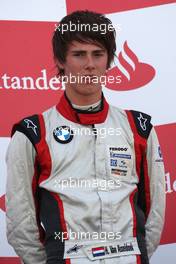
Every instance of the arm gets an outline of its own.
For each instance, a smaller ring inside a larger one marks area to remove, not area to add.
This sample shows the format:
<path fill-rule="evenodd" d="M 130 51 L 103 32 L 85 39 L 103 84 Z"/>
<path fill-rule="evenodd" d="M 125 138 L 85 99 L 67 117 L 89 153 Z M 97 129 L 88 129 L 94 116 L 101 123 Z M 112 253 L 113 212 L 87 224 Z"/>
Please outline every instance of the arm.
<path fill-rule="evenodd" d="M 147 157 L 148 171 L 150 183 L 150 192 L 151 206 L 149 214 L 147 220 L 145 228 L 146 228 L 146 239 L 148 254 L 149 258 L 153 254 L 159 244 L 164 223 L 165 211 L 165 177 L 164 166 L 162 161 L 162 157 L 159 154 L 159 148 L 158 150 L 159 145 L 156 133 L 153 127 L 152 129 L 147 142 Z"/>
<path fill-rule="evenodd" d="M 12 138 L 7 153 L 6 157 L 7 167 L 7 177 L 6 200 L 6 210 L 7 232 L 7 236 L 8 242 L 12 245 L 14 249 L 17 254 L 25 264 L 30 264 L 34 263 L 41 264 L 46 264 L 46 256 L 44 248 L 42 244 L 39 239 L 39 233 L 36 220 L 36 214 L 33 196 L 32 191 L 32 180 L 34 173 L 34 162 L 36 153 L 34 147 L 26 136 L 22 133 L 16 132 Z"/>

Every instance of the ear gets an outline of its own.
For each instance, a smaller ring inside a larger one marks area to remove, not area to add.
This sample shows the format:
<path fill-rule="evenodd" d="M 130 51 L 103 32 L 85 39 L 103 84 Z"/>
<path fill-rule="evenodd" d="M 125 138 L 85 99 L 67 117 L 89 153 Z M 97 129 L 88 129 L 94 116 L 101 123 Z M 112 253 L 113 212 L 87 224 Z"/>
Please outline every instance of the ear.
<path fill-rule="evenodd" d="M 57 60 L 57 62 L 56 62 L 58 66 L 61 70 L 64 70 L 64 63 L 62 63 Z"/>

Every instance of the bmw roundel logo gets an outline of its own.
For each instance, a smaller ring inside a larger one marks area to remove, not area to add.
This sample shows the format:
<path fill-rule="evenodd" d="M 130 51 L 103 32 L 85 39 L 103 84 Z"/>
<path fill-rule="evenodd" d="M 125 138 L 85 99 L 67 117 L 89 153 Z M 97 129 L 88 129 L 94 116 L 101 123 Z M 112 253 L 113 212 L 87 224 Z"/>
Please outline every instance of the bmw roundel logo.
<path fill-rule="evenodd" d="M 60 126 L 56 128 L 55 128 L 53 132 L 53 135 L 56 141 L 63 144 L 69 143 L 73 138 L 73 131 L 69 128 L 71 127 L 65 126 Z"/>

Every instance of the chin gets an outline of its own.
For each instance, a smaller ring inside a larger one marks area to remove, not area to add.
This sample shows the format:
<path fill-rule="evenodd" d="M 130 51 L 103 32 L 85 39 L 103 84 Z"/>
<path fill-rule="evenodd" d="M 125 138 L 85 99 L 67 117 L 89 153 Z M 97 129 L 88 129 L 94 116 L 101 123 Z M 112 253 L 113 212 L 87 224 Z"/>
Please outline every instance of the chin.
<path fill-rule="evenodd" d="M 89 83 L 91 84 L 85 84 L 80 87 L 79 86 L 79 90 L 78 88 L 79 92 L 83 93 L 84 94 L 90 94 L 95 93 L 101 90 L 101 86 L 98 86 L 94 84 Z"/>

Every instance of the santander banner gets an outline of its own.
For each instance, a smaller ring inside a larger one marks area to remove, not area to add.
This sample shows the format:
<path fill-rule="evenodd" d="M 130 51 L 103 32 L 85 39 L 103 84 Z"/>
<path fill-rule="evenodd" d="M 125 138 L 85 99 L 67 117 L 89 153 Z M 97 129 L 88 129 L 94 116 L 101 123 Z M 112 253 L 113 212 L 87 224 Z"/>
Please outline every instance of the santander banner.
<path fill-rule="evenodd" d="M 50 17 L 43 17 L 39 20 L 31 17 L 31 13 L 24 11 L 25 17 L 21 18 L 21 14 L 16 11 L 16 7 L 10 7 L 14 9 L 13 18 L 7 11 L 8 17 L 4 17 L 4 13 L 0 22 L 1 40 L 0 59 L 1 57 L 0 72 L 0 165 L 2 174 L 0 188 L 0 234 L 4 242 L 0 249 L 0 263 L 20 263 L 14 252 L 7 242 L 5 231 L 5 186 L 6 178 L 5 155 L 10 139 L 12 125 L 19 120 L 26 116 L 41 112 L 57 103 L 64 90 L 64 84 L 55 77 L 57 72 L 53 60 L 51 39 L 57 23 L 61 17 L 73 11 L 87 9 L 106 14 L 112 21 L 114 25 L 120 25 L 116 40 L 117 48 L 115 62 L 108 71 L 107 76 L 114 77 L 121 76 L 118 83 L 111 82 L 111 77 L 105 84 L 103 90 L 108 101 L 112 104 L 121 108 L 139 110 L 150 114 L 158 135 L 164 159 L 165 167 L 167 201 L 166 220 L 161 242 L 162 245 L 171 244 L 176 243 L 176 231 L 175 227 L 176 217 L 175 211 L 176 191 L 176 141 L 175 137 L 176 131 L 175 89 L 174 88 L 176 71 L 174 58 L 176 42 L 175 31 L 175 24 L 176 8 L 175 1 L 164 1 L 160 0 L 146 1 L 123 1 L 103 0 L 99 3 L 92 0 L 82 1 L 62 0 L 62 5 L 58 10 L 58 21 L 53 10 Z M 48 11 L 51 4 L 48 0 L 43 8 Z M 158 261 L 151 264 L 162 263 L 162 257 L 158 255 Z"/>

